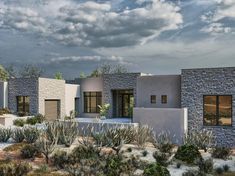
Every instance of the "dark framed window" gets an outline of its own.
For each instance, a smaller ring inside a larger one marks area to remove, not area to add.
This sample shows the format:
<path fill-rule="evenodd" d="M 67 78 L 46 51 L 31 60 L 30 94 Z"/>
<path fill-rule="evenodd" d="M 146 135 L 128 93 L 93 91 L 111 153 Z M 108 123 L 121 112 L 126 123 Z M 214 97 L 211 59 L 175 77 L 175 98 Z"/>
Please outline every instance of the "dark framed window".
<path fill-rule="evenodd" d="M 167 95 L 162 95 L 161 98 L 161 103 L 163 104 L 167 104 Z"/>
<path fill-rule="evenodd" d="M 156 104 L 156 95 L 151 95 L 150 98 L 151 104 Z"/>
<path fill-rule="evenodd" d="M 29 113 L 29 104 L 30 100 L 29 96 L 19 96 L 15 97 L 17 98 L 17 112 L 22 112 Z"/>
<path fill-rule="evenodd" d="M 102 93 L 100 92 L 84 92 L 84 112 L 87 113 L 99 113 L 99 109 L 98 105 L 102 105 Z"/>
<path fill-rule="evenodd" d="M 231 126 L 232 124 L 232 96 L 230 95 L 204 95 L 203 98 L 203 124 L 207 126 Z"/>

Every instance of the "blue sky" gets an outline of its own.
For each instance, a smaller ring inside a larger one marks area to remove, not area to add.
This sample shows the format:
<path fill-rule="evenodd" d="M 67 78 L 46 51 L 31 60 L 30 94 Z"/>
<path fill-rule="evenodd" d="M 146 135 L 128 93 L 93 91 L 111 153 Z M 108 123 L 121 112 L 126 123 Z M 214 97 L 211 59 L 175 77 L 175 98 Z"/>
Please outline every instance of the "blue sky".
<path fill-rule="evenodd" d="M 75 0 L 0 0 L 0 63 L 6 66 L 12 64 L 20 67 L 26 63 L 40 65 L 45 71 L 45 75 L 50 76 L 57 71 L 61 71 L 66 78 L 78 77 L 80 72 L 88 73 L 95 68 L 103 63 L 122 64 L 129 68 L 130 71 L 158 74 L 175 74 L 180 73 L 180 69 L 184 68 L 207 67 L 230 66 L 235 66 L 235 0 L 141 0 L 99 0 L 93 1 Z"/>

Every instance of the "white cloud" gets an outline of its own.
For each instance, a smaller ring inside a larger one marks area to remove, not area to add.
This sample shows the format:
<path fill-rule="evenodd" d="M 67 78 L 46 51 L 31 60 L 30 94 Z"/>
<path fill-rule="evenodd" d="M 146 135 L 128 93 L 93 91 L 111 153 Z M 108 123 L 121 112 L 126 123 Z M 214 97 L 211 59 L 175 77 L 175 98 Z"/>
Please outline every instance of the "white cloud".
<path fill-rule="evenodd" d="M 4 24 L 2 26 L 19 30 L 38 32 L 42 32 L 45 36 L 52 37 L 67 45 L 73 45 L 93 47 L 116 47 L 131 46 L 139 44 L 143 44 L 153 39 L 164 31 L 178 29 L 183 22 L 183 18 L 180 12 L 180 8 L 172 3 L 165 2 L 164 0 L 148 0 L 147 6 L 142 5 L 133 9 L 127 9 L 120 11 L 115 11 L 112 5 L 118 3 L 106 2 L 100 3 L 93 1 L 86 1 L 84 2 L 68 0 L 41 0 L 34 3 L 38 5 L 29 5 L 23 0 L 22 2 L 12 1 L 3 5 L 0 4 L 0 9 L 3 7 L 3 13 L 0 11 L 0 22 Z M 123 0 L 119 0 L 121 4 Z M 17 2 L 19 7 L 16 6 Z"/>
<path fill-rule="evenodd" d="M 17 30 L 21 30 L 31 32 L 37 32 L 44 33 L 47 29 L 46 30 L 47 26 L 45 19 L 41 17 L 40 16 L 37 12 L 29 8 L 25 7 L 9 7 L 2 4 L 0 4 L 0 14 L 1 28 L 12 28 Z"/>
<path fill-rule="evenodd" d="M 48 60 L 50 64 L 51 63 L 55 63 L 70 62 L 75 62 L 73 63 L 77 62 L 88 61 L 99 62 L 103 61 L 104 62 L 113 62 L 121 64 L 132 64 L 129 62 L 125 61 L 123 57 L 111 55 L 112 56 L 104 56 L 96 55 L 93 55 L 89 56 L 70 56 L 58 57 L 54 57 Z"/>
<path fill-rule="evenodd" d="M 219 34 L 223 33 L 223 34 L 231 32 L 234 30 L 232 26 L 231 28 L 228 23 L 225 23 L 220 20 L 222 20 L 226 18 L 229 18 L 235 20 L 235 1 L 233 0 L 217 0 L 216 2 L 217 8 L 213 11 L 208 12 L 205 14 L 201 16 L 202 21 L 207 23 L 209 24 L 200 31 L 202 31 L 207 33 L 211 33 L 212 35 Z"/>

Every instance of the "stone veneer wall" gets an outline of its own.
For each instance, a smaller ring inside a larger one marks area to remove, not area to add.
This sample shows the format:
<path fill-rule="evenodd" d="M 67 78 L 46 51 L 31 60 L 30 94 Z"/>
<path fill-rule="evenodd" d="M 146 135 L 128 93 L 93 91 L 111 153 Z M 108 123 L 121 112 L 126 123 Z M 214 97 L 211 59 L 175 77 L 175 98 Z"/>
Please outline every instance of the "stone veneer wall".
<path fill-rule="evenodd" d="M 60 117 L 63 118 L 64 118 L 65 114 L 65 80 L 61 80 L 44 78 L 39 78 L 39 96 L 38 100 L 39 106 L 38 105 L 39 113 L 44 114 L 45 114 L 45 100 L 60 100 Z"/>
<path fill-rule="evenodd" d="M 19 96 L 29 96 L 30 98 L 30 114 L 37 114 L 38 112 L 38 79 L 36 78 L 17 78 L 15 79 L 11 79 L 9 80 L 8 89 L 9 94 L 8 97 L 8 105 L 9 109 L 13 112 L 16 112 L 17 110 L 17 101 L 16 97 Z"/>
<path fill-rule="evenodd" d="M 214 134 L 216 141 L 218 145 L 229 146 L 235 146 L 235 67 L 226 68 L 218 68 L 192 69 L 188 69 L 182 70 L 181 85 L 181 104 L 182 108 L 187 106 L 188 110 L 188 127 L 189 131 L 195 129 L 199 129 L 197 130 L 204 129 L 211 130 Z M 203 126 L 203 95 L 233 95 L 233 112 L 232 127 L 226 127 L 216 126 L 212 127 Z"/>
<path fill-rule="evenodd" d="M 107 74 L 103 75 L 103 103 L 108 103 L 112 106 L 111 107 L 108 113 L 108 117 L 112 117 L 113 111 L 112 113 L 113 107 L 112 94 L 112 90 L 131 89 L 133 89 L 134 93 L 134 99 L 136 104 L 136 96 L 137 78 L 142 74 L 140 73 L 123 73 L 121 74 Z"/>

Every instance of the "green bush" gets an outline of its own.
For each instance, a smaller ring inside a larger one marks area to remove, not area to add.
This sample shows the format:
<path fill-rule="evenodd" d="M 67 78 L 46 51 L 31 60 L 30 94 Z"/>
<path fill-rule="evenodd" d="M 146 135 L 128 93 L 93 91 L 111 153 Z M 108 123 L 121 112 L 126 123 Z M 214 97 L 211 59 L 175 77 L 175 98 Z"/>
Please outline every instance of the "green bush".
<path fill-rule="evenodd" d="M 36 142 L 36 141 L 39 137 L 40 132 L 36 128 L 28 127 L 29 128 L 25 128 L 24 131 L 24 136 L 27 143 L 32 143 Z"/>
<path fill-rule="evenodd" d="M 226 163 L 224 166 L 223 164 L 223 170 L 226 172 L 228 172 L 230 168 Z"/>
<path fill-rule="evenodd" d="M 160 151 L 160 152 L 167 153 L 171 153 L 172 150 L 174 146 L 171 139 L 170 134 L 171 133 L 167 132 L 164 131 L 160 133 L 156 138 L 155 144 L 156 146 Z"/>
<path fill-rule="evenodd" d="M 166 167 L 160 165 L 156 163 L 155 164 L 151 164 L 147 166 L 144 170 L 144 174 L 142 175 L 147 176 L 170 176 L 170 174 Z"/>
<path fill-rule="evenodd" d="M 26 121 L 27 124 L 34 125 L 38 123 L 42 123 L 45 119 L 45 117 L 43 115 L 39 114 L 36 115 L 32 117 L 28 117 Z"/>
<path fill-rule="evenodd" d="M 9 114 L 11 114 L 11 111 L 7 108 L 3 108 L 1 109 L 0 110 L 0 115 Z"/>
<path fill-rule="evenodd" d="M 166 166 L 165 167 L 169 164 L 168 161 L 169 155 L 165 154 L 167 153 L 162 153 L 157 151 L 153 153 L 153 157 L 155 158 L 156 162 L 162 166 Z"/>
<path fill-rule="evenodd" d="M 199 168 L 200 172 L 204 173 L 208 173 L 206 174 L 211 173 L 212 173 L 213 169 L 213 160 L 214 159 L 210 158 L 206 160 L 202 159 L 200 160 L 198 166 L 199 164 Z"/>
<path fill-rule="evenodd" d="M 0 175 L 3 176 L 23 176 L 27 175 L 27 173 L 33 168 L 27 163 L 21 163 L 11 162 L 9 163 L 4 163 L 0 164 Z"/>
<path fill-rule="evenodd" d="M 70 163 L 69 162 L 69 159 L 68 154 L 64 151 L 56 151 L 52 157 L 52 159 L 53 165 L 60 169 L 64 169 L 66 164 Z"/>
<path fill-rule="evenodd" d="M 21 150 L 21 157 L 25 159 L 32 158 L 34 158 L 39 152 L 37 148 L 33 145 L 31 144 L 27 144 L 29 145 L 25 145 Z"/>
<path fill-rule="evenodd" d="M 202 158 L 200 152 L 199 152 L 197 147 L 193 145 L 191 145 L 185 144 L 187 145 L 183 145 L 179 147 L 175 155 L 175 158 L 184 162 L 189 163 L 187 164 L 191 164 L 195 163 L 194 164 Z"/>
<path fill-rule="evenodd" d="M 13 123 L 14 125 L 19 127 L 23 127 L 26 123 L 25 119 L 17 118 L 19 119 L 14 120 Z"/>
<path fill-rule="evenodd" d="M 19 117 L 29 116 L 28 115 L 30 114 L 26 112 L 19 112 L 17 113 Z"/>
<path fill-rule="evenodd" d="M 224 171 L 223 168 L 219 167 L 215 169 L 215 172 L 219 175 L 223 174 Z"/>
<path fill-rule="evenodd" d="M 17 128 L 19 129 L 14 129 L 14 130 L 12 134 L 12 138 L 15 142 L 19 143 L 23 142 L 24 138 L 25 139 L 24 135 L 24 131 L 25 130 L 21 129 Z"/>
<path fill-rule="evenodd" d="M 7 142 L 11 136 L 12 133 L 11 129 L 0 128 L 0 142 Z"/>
<path fill-rule="evenodd" d="M 231 148 L 221 147 L 217 147 L 213 149 L 212 153 L 212 157 L 215 158 L 224 159 L 224 160 L 228 159 L 228 158 L 231 154 Z"/>
<path fill-rule="evenodd" d="M 211 147 L 214 143 L 214 136 L 212 132 L 213 131 L 209 131 L 205 129 L 201 129 L 203 130 L 194 130 L 189 133 L 186 135 L 185 136 L 184 140 L 184 144 L 193 145 L 198 147 L 198 149 L 203 149 L 204 151 L 208 151 L 206 150 Z"/>

